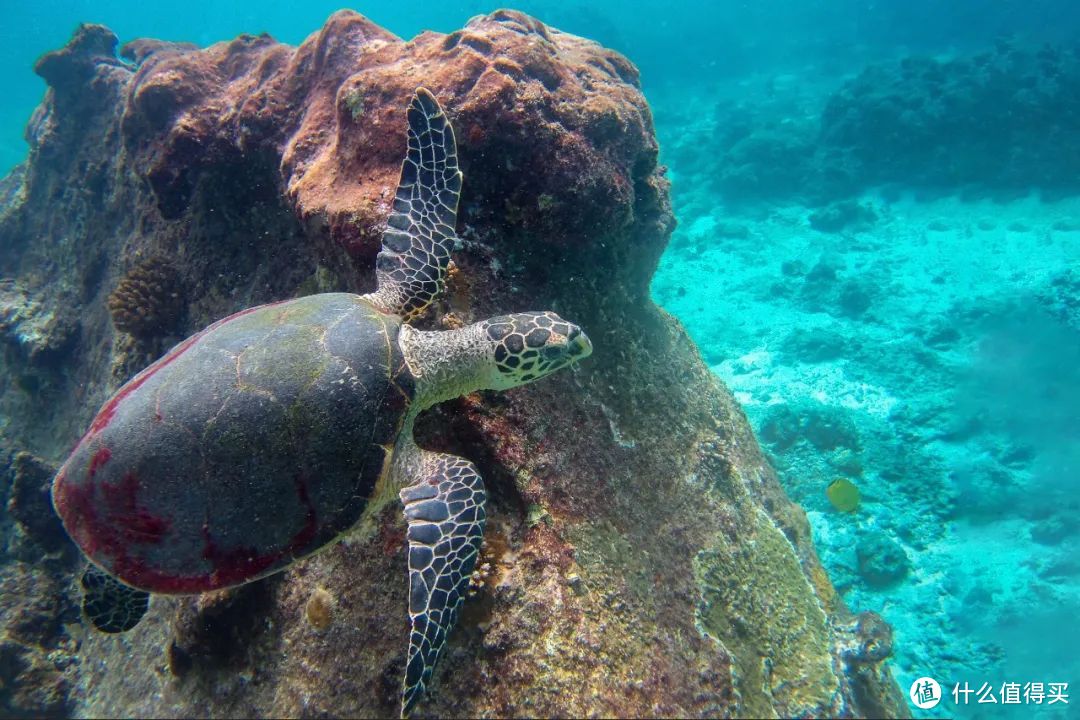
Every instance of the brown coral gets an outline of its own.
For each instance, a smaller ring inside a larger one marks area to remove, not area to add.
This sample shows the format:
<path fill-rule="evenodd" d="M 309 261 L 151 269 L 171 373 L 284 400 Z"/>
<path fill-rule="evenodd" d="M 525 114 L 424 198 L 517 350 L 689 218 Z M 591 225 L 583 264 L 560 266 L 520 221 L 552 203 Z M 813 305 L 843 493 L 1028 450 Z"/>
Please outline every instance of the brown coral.
<path fill-rule="evenodd" d="M 175 328 L 184 307 L 182 288 L 176 269 L 169 261 L 158 256 L 153 256 L 139 263 L 122 278 L 107 300 L 107 305 L 115 327 L 140 339 L 150 338 L 164 334 Z"/>
<path fill-rule="evenodd" d="M 324 631 L 332 625 L 334 614 L 334 598 L 325 588 L 317 587 L 312 592 L 305 607 L 305 616 L 309 624 L 317 631 Z"/>

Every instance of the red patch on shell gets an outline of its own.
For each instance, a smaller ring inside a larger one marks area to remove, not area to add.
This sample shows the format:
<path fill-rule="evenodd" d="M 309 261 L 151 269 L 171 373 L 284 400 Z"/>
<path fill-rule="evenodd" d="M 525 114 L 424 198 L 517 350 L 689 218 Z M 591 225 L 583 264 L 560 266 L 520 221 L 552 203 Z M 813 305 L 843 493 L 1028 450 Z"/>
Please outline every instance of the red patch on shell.
<path fill-rule="evenodd" d="M 88 472 L 89 479 L 92 480 L 99 469 L 111 459 L 111 451 L 107 448 L 103 447 L 94 453 L 91 460 Z"/>
<path fill-rule="evenodd" d="M 315 508 L 309 497 L 307 477 L 299 472 L 294 480 L 298 498 L 307 511 L 305 515 L 305 526 L 293 537 L 288 548 L 299 550 L 314 540 L 317 532 L 317 524 Z"/>
<path fill-rule="evenodd" d="M 208 580 L 215 587 L 223 587 L 240 583 L 256 576 L 270 567 L 283 556 L 281 552 L 260 555 L 254 547 L 242 546 L 226 550 L 219 547 L 211 535 L 208 526 L 204 525 L 202 531 L 205 543 L 202 556 L 213 564 L 214 569 Z"/>
<path fill-rule="evenodd" d="M 298 499 L 306 509 L 304 525 L 281 550 L 261 555 L 254 547 L 243 546 L 226 550 L 219 547 L 213 539 L 207 526 L 203 526 L 204 547 L 203 556 L 213 564 L 214 569 L 209 579 L 215 589 L 239 584 L 252 579 L 285 558 L 301 554 L 315 538 L 317 533 L 317 523 L 315 510 L 308 495 L 307 480 L 301 473 L 294 480 Z"/>
<path fill-rule="evenodd" d="M 159 545 L 172 524 L 168 519 L 156 516 L 140 506 L 137 499 L 139 483 L 134 473 L 126 473 L 118 484 L 88 481 L 80 484 L 67 483 L 65 474 L 62 469 L 56 479 L 54 493 L 56 508 L 69 532 L 86 554 L 95 557 L 105 556 L 117 559 L 127 555 L 131 545 Z M 91 463 L 90 477 L 109 457 L 98 451 Z M 100 490 L 100 503 L 95 495 Z"/>
<path fill-rule="evenodd" d="M 138 505 L 137 497 L 141 485 L 134 474 L 130 472 L 124 475 L 120 483 L 116 485 L 102 484 L 101 488 L 107 516 L 113 522 L 115 530 L 127 544 L 143 544 L 154 545 L 159 544 L 171 526 L 169 520 L 154 515 Z"/>
<path fill-rule="evenodd" d="M 93 485 L 67 485 L 62 470 L 57 479 L 57 508 L 70 532 L 86 553 L 96 558 L 109 558 L 108 569 L 129 584 L 153 592 L 169 594 L 197 593 L 237 585 L 251 580 L 284 559 L 304 554 L 316 538 L 318 530 L 316 512 L 309 496 L 307 479 L 300 474 L 295 480 L 297 498 L 306 509 L 304 524 L 282 549 L 261 555 L 256 548 L 245 546 L 226 549 L 217 545 L 207 526 L 202 531 L 204 543 L 203 556 L 214 566 L 212 573 L 199 575 L 177 575 L 155 569 L 130 551 L 136 545 L 159 544 L 172 525 L 168 520 L 154 516 L 138 506 L 137 497 L 139 484 L 133 473 L 127 473 L 119 484 L 98 483 L 105 508 L 104 518 L 98 516 Z"/>

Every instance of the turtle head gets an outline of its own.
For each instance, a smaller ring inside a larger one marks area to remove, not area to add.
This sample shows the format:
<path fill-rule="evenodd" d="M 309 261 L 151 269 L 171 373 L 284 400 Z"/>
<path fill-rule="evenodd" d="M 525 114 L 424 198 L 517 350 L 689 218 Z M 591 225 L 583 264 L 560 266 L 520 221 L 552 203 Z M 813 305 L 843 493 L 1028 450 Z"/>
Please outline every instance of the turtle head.
<path fill-rule="evenodd" d="M 462 328 L 442 331 L 421 331 L 406 325 L 401 325 L 399 342 L 407 363 L 417 380 L 414 398 L 417 407 L 422 408 L 481 389 L 502 390 L 525 384 L 548 375 L 590 355 L 593 347 L 581 328 L 551 312 L 526 312 L 494 317 Z"/>
<path fill-rule="evenodd" d="M 539 379 L 590 355 L 592 351 L 592 344 L 580 327 L 563 319 L 551 311 L 527 312 L 495 317 L 481 323 L 485 338 L 491 342 L 494 363 L 487 387 L 500 390 L 515 387 Z"/>

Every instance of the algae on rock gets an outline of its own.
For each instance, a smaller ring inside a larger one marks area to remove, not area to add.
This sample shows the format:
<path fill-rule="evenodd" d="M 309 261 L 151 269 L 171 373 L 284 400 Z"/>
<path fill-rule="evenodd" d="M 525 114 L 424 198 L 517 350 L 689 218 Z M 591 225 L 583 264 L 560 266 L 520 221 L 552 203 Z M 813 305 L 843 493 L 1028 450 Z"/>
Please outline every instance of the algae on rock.
<path fill-rule="evenodd" d="M 760 508 L 750 506 L 745 519 L 752 528 L 748 537 L 735 545 L 722 534 L 717 536 L 714 544 L 698 552 L 693 563 L 702 595 L 697 611 L 701 631 L 718 641 L 734 659 L 735 686 L 745 709 L 755 717 L 775 717 L 779 706 L 787 716 L 805 716 L 829 705 L 839 690 L 839 681 L 832 667 L 827 620 L 793 551 L 791 543 Z"/>

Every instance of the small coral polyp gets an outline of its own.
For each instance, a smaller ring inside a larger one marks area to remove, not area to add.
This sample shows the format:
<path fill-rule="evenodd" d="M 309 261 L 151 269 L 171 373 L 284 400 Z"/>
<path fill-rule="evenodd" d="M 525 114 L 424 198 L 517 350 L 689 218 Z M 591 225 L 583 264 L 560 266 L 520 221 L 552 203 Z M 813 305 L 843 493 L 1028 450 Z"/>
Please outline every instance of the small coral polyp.
<path fill-rule="evenodd" d="M 107 300 L 107 304 L 114 324 L 118 330 L 128 333 L 138 338 L 146 338 L 166 334 L 173 330 L 182 313 L 184 301 L 182 287 L 178 277 L 176 268 L 163 258 L 155 256 L 140 262 L 122 278 Z"/>

